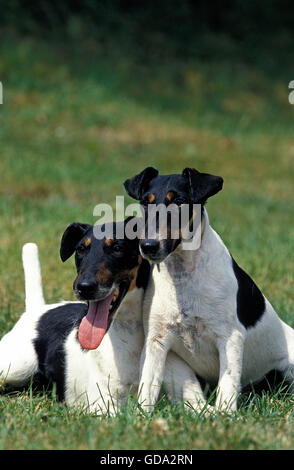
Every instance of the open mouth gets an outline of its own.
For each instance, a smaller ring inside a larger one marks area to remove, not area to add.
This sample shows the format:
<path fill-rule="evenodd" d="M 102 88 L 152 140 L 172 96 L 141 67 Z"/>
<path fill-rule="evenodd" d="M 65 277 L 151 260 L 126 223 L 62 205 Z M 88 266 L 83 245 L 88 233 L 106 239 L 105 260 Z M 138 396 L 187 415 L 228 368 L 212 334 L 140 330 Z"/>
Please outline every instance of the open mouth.
<path fill-rule="evenodd" d="M 88 310 L 86 315 L 81 321 L 78 332 L 78 338 L 81 345 L 84 349 L 89 349 L 89 350 L 98 348 L 104 336 L 108 330 L 114 318 L 116 312 L 121 302 L 127 291 L 127 287 L 125 283 L 122 283 L 119 287 L 114 289 L 107 297 L 101 300 L 92 300 L 88 302 Z"/>

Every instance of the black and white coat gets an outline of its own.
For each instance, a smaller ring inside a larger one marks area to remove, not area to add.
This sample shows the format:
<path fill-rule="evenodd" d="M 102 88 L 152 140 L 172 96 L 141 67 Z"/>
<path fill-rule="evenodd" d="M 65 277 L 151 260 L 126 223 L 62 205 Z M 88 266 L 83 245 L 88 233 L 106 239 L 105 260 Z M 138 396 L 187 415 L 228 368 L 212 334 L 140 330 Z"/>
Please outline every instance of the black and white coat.
<path fill-rule="evenodd" d="M 137 393 L 139 378 L 139 364 L 144 341 L 142 318 L 142 300 L 146 285 L 138 285 L 131 291 L 127 293 L 120 306 L 116 318 L 97 350 L 84 350 L 78 340 L 78 328 L 87 308 L 84 302 L 61 302 L 54 304 L 46 304 L 43 297 L 41 276 L 37 245 L 30 243 L 23 246 L 23 264 L 25 273 L 26 295 L 26 310 L 11 331 L 4 335 L 0 342 L 0 380 L 15 387 L 25 384 L 36 374 L 40 374 L 51 382 L 56 383 L 58 398 L 70 406 L 78 406 L 89 412 L 114 414 L 124 403 L 128 393 Z M 193 371 L 183 360 L 171 352 L 167 357 L 165 381 L 168 393 L 171 399 L 182 399 L 193 404 L 196 379 Z"/>
<path fill-rule="evenodd" d="M 150 410 L 156 401 L 160 384 L 164 375 L 166 353 L 173 351 L 186 361 L 195 372 L 209 383 L 218 386 L 216 405 L 217 409 L 236 410 L 238 392 L 249 383 L 259 381 L 271 370 L 276 369 L 291 383 L 294 379 L 294 330 L 280 319 L 272 306 L 253 281 L 237 264 L 219 236 L 210 225 L 206 209 L 203 209 L 201 248 L 194 251 L 183 250 L 182 243 L 160 264 L 160 269 L 153 268 L 151 281 L 148 286 L 144 300 L 143 313 L 146 340 L 142 356 L 140 388 L 142 405 Z M 205 405 L 205 399 L 199 383 L 195 387 L 200 409 Z"/>

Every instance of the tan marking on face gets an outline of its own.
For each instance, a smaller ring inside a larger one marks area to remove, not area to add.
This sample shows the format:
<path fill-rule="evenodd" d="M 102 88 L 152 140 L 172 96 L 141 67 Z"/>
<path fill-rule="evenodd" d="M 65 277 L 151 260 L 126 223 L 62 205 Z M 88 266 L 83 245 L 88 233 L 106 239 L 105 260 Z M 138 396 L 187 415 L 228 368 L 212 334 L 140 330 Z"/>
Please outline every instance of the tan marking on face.
<path fill-rule="evenodd" d="M 129 288 L 128 292 L 129 291 L 132 291 L 136 286 L 136 282 L 139 266 L 137 266 L 131 270 L 130 273 L 130 274 L 132 278 Z"/>
<path fill-rule="evenodd" d="M 99 267 L 98 271 L 97 276 L 98 281 L 103 284 L 110 280 L 111 275 L 111 271 L 105 267 L 104 263 L 102 263 Z"/>
<path fill-rule="evenodd" d="M 91 239 L 92 238 L 88 237 L 84 240 L 84 246 L 87 247 L 91 244 Z"/>
<path fill-rule="evenodd" d="M 166 199 L 170 202 L 175 196 L 175 193 L 173 191 L 169 191 L 166 195 Z"/>
<path fill-rule="evenodd" d="M 129 270 L 125 270 L 120 273 L 117 279 L 117 282 L 120 282 L 119 281 L 127 276 L 131 281 L 128 291 L 129 292 L 135 288 L 136 286 L 136 280 L 138 272 L 139 266 L 140 265 L 138 265 L 133 268 Z"/>
<path fill-rule="evenodd" d="M 140 254 L 138 257 L 138 260 L 139 266 L 142 262 L 142 257 Z"/>
<path fill-rule="evenodd" d="M 155 195 L 152 193 L 151 192 L 148 196 L 148 201 L 149 203 L 153 203 L 155 200 Z"/>
<path fill-rule="evenodd" d="M 114 239 L 112 238 L 106 238 L 105 243 L 107 246 L 111 246 L 114 242 Z"/>

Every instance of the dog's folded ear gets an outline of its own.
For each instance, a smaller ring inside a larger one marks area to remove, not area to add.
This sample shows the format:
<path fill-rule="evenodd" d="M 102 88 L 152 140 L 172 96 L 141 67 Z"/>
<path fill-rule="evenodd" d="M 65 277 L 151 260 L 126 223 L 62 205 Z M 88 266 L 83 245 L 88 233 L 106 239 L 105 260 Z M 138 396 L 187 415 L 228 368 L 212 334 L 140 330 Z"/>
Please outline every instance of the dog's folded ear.
<path fill-rule="evenodd" d="M 61 240 L 60 253 L 61 260 L 64 262 L 73 254 L 78 243 L 82 239 L 85 234 L 93 225 L 78 223 L 76 222 L 69 225 L 66 229 L 63 235 Z"/>
<path fill-rule="evenodd" d="M 158 171 L 152 167 L 148 167 L 142 171 L 142 172 L 127 180 L 123 183 L 128 195 L 137 200 L 140 200 L 149 182 L 158 175 Z"/>
<path fill-rule="evenodd" d="M 182 174 L 187 180 L 189 187 L 191 198 L 194 203 L 204 204 L 207 199 L 212 196 L 219 192 L 222 188 L 223 184 L 223 178 L 219 176 L 216 176 L 209 174 L 199 172 L 195 169 L 189 168 L 185 168 L 182 173 Z"/>

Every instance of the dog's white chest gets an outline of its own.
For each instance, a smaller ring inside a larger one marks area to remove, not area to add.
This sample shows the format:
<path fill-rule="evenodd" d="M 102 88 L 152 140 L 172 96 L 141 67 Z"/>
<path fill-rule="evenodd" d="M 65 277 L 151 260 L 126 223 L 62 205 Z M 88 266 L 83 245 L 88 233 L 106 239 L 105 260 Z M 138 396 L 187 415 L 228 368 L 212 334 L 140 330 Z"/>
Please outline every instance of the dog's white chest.
<path fill-rule="evenodd" d="M 203 347 L 203 342 L 204 336 L 207 336 L 207 329 L 202 319 L 198 317 L 193 318 L 189 317 L 181 311 L 179 316 L 179 320 L 168 325 L 167 329 L 174 335 L 176 339 L 180 340 L 181 342 L 188 351 L 193 354 L 197 354 Z"/>
<path fill-rule="evenodd" d="M 199 286 L 199 279 L 192 274 L 177 282 L 172 282 L 168 272 L 154 269 L 152 282 L 148 291 L 144 307 L 145 327 L 153 337 L 162 337 L 170 335 L 173 339 L 171 348 L 188 363 L 197 372 L 203 377 L 212 382 L 217 378 L 219 372 L 218 367 L 219 363 L 213 322 L 214 318 L 209 300 L 209 294 L 204 287 Z"/>

